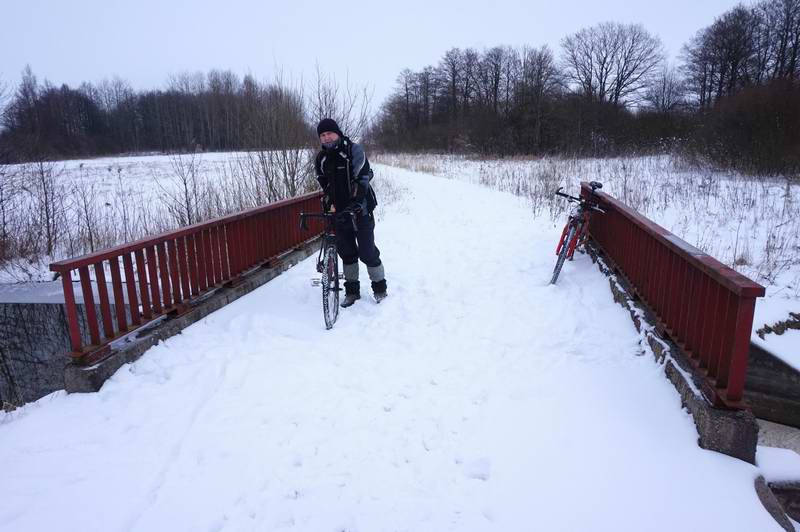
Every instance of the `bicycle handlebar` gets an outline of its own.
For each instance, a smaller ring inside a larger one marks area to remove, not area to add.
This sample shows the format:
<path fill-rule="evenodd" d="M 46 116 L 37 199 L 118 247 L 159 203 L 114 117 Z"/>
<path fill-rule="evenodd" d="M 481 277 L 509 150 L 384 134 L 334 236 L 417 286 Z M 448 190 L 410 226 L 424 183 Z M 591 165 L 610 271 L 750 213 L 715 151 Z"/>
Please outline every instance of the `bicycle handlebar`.
<path fill-rule="evenodd" d="M 554 194 L 568 199 L 570 201 L 577 202 L 585 205 L 592 210 L 602 213 L 605 213 L 605 211 L 597 206 L 597 205 L 592 203 L 588 200 L 584 198 L 576 197 L 566 194 L 560 191 L 564 188 L 560 186 Z"/>
<path fill-rule="evenodd" d="M 578 202 L 582 201 L 582 199 L 577 197 L 571 196 L 560 191 L 564 188 L 563 187 L 559 187 L 555 193 L 555 195 L 561 196 L 573 201 L 578 201 Z"/>
<path fill-rule="evenodd" d="M 306 219 L 309 218 L 316 218 L 329 219 L 344 215 L 349 217 L 354 231 L 357 232 L 358 230 L 357 224 L 355 218 L 355 213 L 349 211 L 345 211 L 340 213 L 300 213 L 300 226 L 301 230 L 308 230 Z"/>

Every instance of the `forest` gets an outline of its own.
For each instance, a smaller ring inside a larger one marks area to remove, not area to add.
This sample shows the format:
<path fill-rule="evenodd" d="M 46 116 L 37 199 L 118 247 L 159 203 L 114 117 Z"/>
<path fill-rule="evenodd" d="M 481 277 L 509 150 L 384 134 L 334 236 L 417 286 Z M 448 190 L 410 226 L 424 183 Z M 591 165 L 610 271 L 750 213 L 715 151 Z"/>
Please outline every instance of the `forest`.
<path fill-rule="evenodd" d="M 740 5 L 718 16 L 709 26 L 700 29 L 674 60 L 667 57 L 661 39 L 640 25 L 606 22 L 581 29 L 562 38 L 558 50 L 545 46 L 497 46 L 487 49 L 455 48 L 445 51 L 436 65 L 400 72 L 393 93 L 378 106 L 359 136 L 373 147 L 389 151 L 426 151 L 468 153 L 484 156 L 531 155 L 603 156 L 672 152 L 748 173 L 796 175 L 800 167 L 800 0 L 766 0 L 750 6 Z M 39 80 L 31 67 L 26 67 L 16 87 L 0 79 L 0 164 L 115 154 L 153 152 L 163 153 L 263 149 L 314 145 L 313 124 L 322 108 L 323 92 L 279 81 L 266 82 L 224 70 L 173 75 L 162 89 L 135 91 L 127 80 L 118 78 L 72 87 Z"/>

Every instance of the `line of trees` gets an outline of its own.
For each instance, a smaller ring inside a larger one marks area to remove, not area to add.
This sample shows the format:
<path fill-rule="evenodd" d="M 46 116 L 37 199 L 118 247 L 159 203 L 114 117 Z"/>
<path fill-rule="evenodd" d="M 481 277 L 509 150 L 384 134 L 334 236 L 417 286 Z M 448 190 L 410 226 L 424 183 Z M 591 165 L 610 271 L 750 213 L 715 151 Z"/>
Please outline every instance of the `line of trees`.
<path fill-rule="evenodd" d="M 207 89 L 209 79 L 219 78 L 220 74 L 176 76 L 173 86 L 182 84 L 183 105 L 170 108 L 164 92 L 134 93 L 123 81 L 104 82 L 95 87 L 85 84 L 78 90 L 40 85 L 28 68 L 2 117 L 8 126 L 0 135 L 6 158 L 22 164 L 0 164 L 0 272 L 24 275 L 25 261 L 35 265 L 41 259 L 54 260 L 83 253 L 297 195 L 317 186 L 313 176 L 313 159 L 318 141 L 311 125 L 324 117 L 333 117 L 355 138 L 360 138 L 367 124 L 370 94 L 318 71 L 312 87 L 291 83 L 279 76 L 269 82 L 257 82 L 248 77 L 240 81 L 232 73 L 224 75 L 236 89 L 216 104 Z M 64 157 L 145 150 L 170 151 L 170 177 L 160 178 L 153 167 L 158 201 L 132 202 L 122 169 L 118 167 L 113 194 L 103 200 L 82 165 L 67 171 L 65 165 L 53 161 Z M 245 149 L 212 168 L 197 155 L 198 149 Z M 140 104 L 152 98 L 160 106 L 161 119 L 142 119 Z M 162 135 L 151 138 L 138 130 L 143 125 L 160 128 Z M 132 105 L 132 118 L 126 122 L 127 102 Z M 213 144 L 199 145 L 198 138 Z"/>
<path fill-rule="evenodd" d="M 638 24 L 606 23 L 585 28 L 562 39 L 558 55 L 546 46 L 540 48 L 499 46 L 484 51 L 454 48 L 446 52 L 437 65 L 414 72 L 405 69 L 399 76 L 395 90 L 381 108 L 371 133 L 374 141 L 388 150 L 457 150 L 493 154 L 531 154 L 564 153 L 584 155 L 606 155 L 680 148 L 721 164 L 755 172 L 798 172 L 800 161 L 800 0 L 765 0 L 750 7 L 738 6 L 726 12 L 684 46 L 680 66 L 668 64 L 660 39 Z"/>
<path fill-rule="evenodd" d="M 631 143 L 642 145 L 641 136 L 629 126 L 637 117 L 628 111 L 628 106 L 638 97 L 643 74 L 654 74 L 661 56 L 660 44 L 640 27 L 615 24 L 606 24 L 575 34 L 569 42 L 573 48 L 572 67 L 560 62 L 546 45 L 540 48 L 499 46 L 483 51 L 455 48 L 448 51 L 437 66 L 430 66 L 417 73 L 406 69 L 400 75 L 397 88 L 382 107 L 372 133 L 377 143 L 390 150 L 416 150 L 420 149 L 477 151 L 484 154 L 547 153 L 580 153 L 590 155 L 608 154 L 630 147 Z M 633 44 L 650 49 L 646 62 L 637 70 L 620 50 L 600 50 L 585 41 L 605 32 L 623 35 L 629 31 L 644 36 L 646 41 Z M 567 89 L 571 83 L 580 89 Z"/>
<path fill-rule="evenodd" d="M 25 68 L 20 83 L 0 119 L 0 162 L 8 163 L 92 155 L 155 151 L 163 152 L 209 150 L 213 151 L 258 148 L 278 148 L 298 140 L 277 136 L 275 123 L 280 117 L 282 130 L 303 130 L 302 140 L 305 145 L 313 132 L 307 125 L 302 90 L 279 81 L 261 82 L 248 75 L 241 78 L 232 72 L 215 70 L 207 73 L 188 73 L 171 77 L 166 90 L 134 91 L 128 82 L 118 78 L 95 84 L 83 83 L 76 90 L 67 85 L 55 86 L 48 82 L 40 83 L 30 67 Z"/>
<path fill-rule="evenodd" d="M 368 140 L 387 150 L 445 150 L 497 155 L 522 154 L 570 154 L 599 156 L 680 149 L 716 163 L 750 172 L 800 172 L 800 0 L 763 0 L 751 6 L 736 6 L 702 29 L 685 45 L 678 66 L 667 62 L 661 40 L 640 25 L 608 22 L 582 29 L 561 39 L 560 49 L 499 46 L 484 50 L 453 48 L 445 53 L 437 65 L 400 73 L 396 87 L 367 130 L 366 106 L 339 106 L 352 118 L 347 131 L 365 131 Z M 313 123 L 325 114 L 344 119 L 328 108 L 334 101 L 367 102 L 366 95 L 338 85 L 317 72 L 317 83 L 309 90 L 279 82 L 264 82 L 222 70 L 173 76 L 163 90 L 136 91 L 120 78 L 72 88 L 39 81 L 28 67 L 15 91 L 0 83 L 0 164 L 130 152 L 265 150 L 314 144 Z"/>
<path fill-rule="evenodd" d="M 737 6 L 716 19 L 712 25 L 701 30 L 684 48 L 682 74 L 690 108 L 697 121 L 693 137 L 695 147 L 703 150 L 703 154 L 720 164 L 758 172 L 799 172 L 800 168 L 800 0 L 770 0 L 760 2 L 752 7 Z"/>

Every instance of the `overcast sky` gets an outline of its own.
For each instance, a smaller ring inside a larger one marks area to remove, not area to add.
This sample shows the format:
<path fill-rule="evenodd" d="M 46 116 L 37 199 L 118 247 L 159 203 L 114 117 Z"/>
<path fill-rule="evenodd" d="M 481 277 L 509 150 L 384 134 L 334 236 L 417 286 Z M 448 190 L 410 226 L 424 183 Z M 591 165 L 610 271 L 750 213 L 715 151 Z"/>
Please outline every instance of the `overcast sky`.
<path fill-rule="evenodd" d="M 379 104 L 389 94 L 402 68 L 418 69 L 437 62 L 449 47 L 489 47 L 497 45 L 548 45 L 558 53 L 560 38 L 583 27 L 606 21 L 641 24 L 662 39 L 671 58 L 676 59 L 682 45 L 698 30 L 739 2 L 720 0 L 674 0 L 663 2 L 612 0 L 525 0 L 463 1 L 407 0 L 396 2 L 353 0 L 326 1 L 288 0 L 279 2 L 260 0 L 0 0 L 0 78 L 15 85 L 24 66 L 29 63 L 40 80 L 77 85 L 82 81 L 97 81 L 117 75 L 130 81 L 136 89 L 163 88 L 170 73 L 218 68 L 230 69 L 241 75 L 250 73 L 261 79 L 271 77 L 279 67 L 292 76 L 310 78 L 317 62 L 323 70 L 359 85 L 368 84 L 374 88 L 374 103 Z"/>

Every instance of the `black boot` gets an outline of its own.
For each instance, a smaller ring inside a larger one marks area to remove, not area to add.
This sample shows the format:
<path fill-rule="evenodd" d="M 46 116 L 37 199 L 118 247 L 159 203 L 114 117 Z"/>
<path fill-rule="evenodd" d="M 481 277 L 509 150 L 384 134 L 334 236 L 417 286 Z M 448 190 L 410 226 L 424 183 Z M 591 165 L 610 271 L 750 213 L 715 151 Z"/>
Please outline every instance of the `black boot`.
<path fill-rule="evenodd" d="M 345 300 L 341 303 L 341 307 L 346 308 L 354 304 L 360 297 L 360 285 L 359 281 L 345 281 L 344 285 L 345 287 Z"/>
<path fill-rule="evenodd" d="M 384 279 L 376 282 L 374 281 L 370 284 L 372 284 L 372 288 L 376 302 L 379 303 L 385 298 L 387 297 L 387 287 L 386 280 Z"/>

